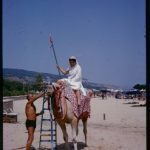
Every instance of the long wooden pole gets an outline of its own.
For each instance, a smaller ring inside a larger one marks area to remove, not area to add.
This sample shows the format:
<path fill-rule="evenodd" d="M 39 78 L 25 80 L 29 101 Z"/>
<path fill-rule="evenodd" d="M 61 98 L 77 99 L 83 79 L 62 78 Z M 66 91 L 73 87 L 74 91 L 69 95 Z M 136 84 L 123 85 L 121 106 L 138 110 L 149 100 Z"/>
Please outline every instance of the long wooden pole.
<path fill-rule="evenodd" d="M 49 39 L 50 43 L 50 49 L 52 47 L 53 52 L 55 60 L 57 66 L 59 66 L 58 63 L 55 50 L 54 47 L 53 41 L 50 35 Z M 61 74 L 59 69 L 58 70 L 59 76 L 61 79 Z"/>

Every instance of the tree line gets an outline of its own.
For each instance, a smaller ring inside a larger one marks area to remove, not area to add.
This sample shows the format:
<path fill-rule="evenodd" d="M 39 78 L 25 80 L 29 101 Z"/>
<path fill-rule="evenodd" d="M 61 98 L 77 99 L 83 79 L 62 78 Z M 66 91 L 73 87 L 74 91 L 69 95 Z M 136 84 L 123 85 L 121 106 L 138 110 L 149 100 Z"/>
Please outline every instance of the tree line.
<path fill-rule="evenodd" d="M 40 74 L 38 74 L 35 78 L 35 82 L 32 84 L 25 84 L 21 82 L 17 81 L 12 81 L 7 79 L 3 79 L 3 96 L 12 96 L 25 95 L 30 91 L 41 91 L 43 88 L 42 84 L 43 82 L 43 76 Z M 145 89 L 146 89 L 146 84 L 137 84 L 133 86 L 133 88 L 138 90 Z"/>
<path fill-rule="evenodd" d="M 12 96 L 25 95 L 30 91 L 40 91 L 42 90 L 42 86 L 43 78 L 41 74 L 39 74 L 36 76 L 35 83 L 31 84 L 27 83 L 29 84 L 26 83 L 26 84 L 22 82 L 9 80 L 7 79 L 3 79 L 3 96 Z"/>
<path fill-rule="evenodd" d="M 136 84 L 136 86 L 135 84 L 133 88 L 139 90 L 143 90 L 141 89 L 146 90 L 146 84 Z"/>

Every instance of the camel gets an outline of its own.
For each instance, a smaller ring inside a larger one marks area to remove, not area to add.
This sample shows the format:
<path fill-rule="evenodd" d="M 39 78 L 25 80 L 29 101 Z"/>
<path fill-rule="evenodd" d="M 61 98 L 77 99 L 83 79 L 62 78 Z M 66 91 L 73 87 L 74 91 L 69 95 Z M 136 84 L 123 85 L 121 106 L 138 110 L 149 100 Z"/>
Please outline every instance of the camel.
<path fill-rule="evenodd" d="M 72 103 L 70 102 L 68 98 L 63 95 L 64 97 L 63 101 L 64 105 L 63 116 L 60 112 L 60 108 L 59 106 L 60 102 L 60 98 L 62 95 L 59 90 L 60 90 L 60 86 L 56 83 L 55 84 L 49 85 L 47 89 L 47 93 L 50 98 L 51 98 L 52 104 L 53 113 L 56 120 L 61 129 L 63 134 L 63 138 L 65 142 L 65 148 L 66 150 L 70 150 L 69 144 L 68 141 L 68 136 L 66 128 L 66 123 L 70 124 L 71 125 L 72 133 L 72 140 L 74 148 L 74 150 L 78 150 L 77 145 L 78 127 L 79 120 L 81 119 L 83 124 L 83 131 L 85 139 L 85 146 L 87 146 L 87 122 L 89 115 L 90 112 L 84 112 L 80 113 L 80 116 L 75 115 Z M 93 92 L 92 90 L 89 90 L 88 89 L 86 99 L 87 97 L 90 99 L 91 99 Z M 73 95 L 75 95 L 73 91 L 71 90 Z M 82 97 L 85 98 L 85 96 Z"/>

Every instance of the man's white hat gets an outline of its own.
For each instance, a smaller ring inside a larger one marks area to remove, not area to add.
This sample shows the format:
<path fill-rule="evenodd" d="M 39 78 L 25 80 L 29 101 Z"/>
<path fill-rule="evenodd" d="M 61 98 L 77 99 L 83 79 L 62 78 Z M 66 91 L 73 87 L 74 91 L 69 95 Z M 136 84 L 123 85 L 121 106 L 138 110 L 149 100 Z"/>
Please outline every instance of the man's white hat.
<path fill-rule="evenodd" d="M 68 59 L 75 59 L 76 61 L 76 57 L 74 56 L 72 56 Z"/>

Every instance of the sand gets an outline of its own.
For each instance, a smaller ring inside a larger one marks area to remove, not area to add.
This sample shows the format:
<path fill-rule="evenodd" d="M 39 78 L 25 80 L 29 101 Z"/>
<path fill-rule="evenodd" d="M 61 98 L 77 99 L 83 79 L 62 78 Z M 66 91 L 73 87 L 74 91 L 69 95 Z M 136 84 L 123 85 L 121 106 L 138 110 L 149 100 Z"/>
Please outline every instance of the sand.
<path fill-rule="evenodd" d="M 123 104 L 132 100 L 118 100 L 114 98 L 107 98 L 107 100 L 103 100 L 100 98 L 92 98 L 91 103 L 91 116 L 88 120 L 88 147 L 84 147 L 84 137 L 82 129 L 82 122 L 79 123 L 79 127 L 78 146 L 79 150 L 146 150 L 146 107 L 130 107 L 134 104 Z M 14 149 L 19 148 L 23 150 L 26 143 L 27 137 L 27 132 L 24 124 L 26 117 L 25 118 L 24 108 L 27 100 L 18 100 L 14 102 L 14 111 L 18 113 L 18 123 L 14 124 L 10 123 L 3 123 L 3 150 L 10 150 Z M 37 150 L 39 146 L 39 138 L 40 122 L 41 116 L 37 120 L 37 126 L 34 141 L 32 145 Z M 61 130 L 59 126 L 57 126 L 57 132 L 58 150 L 64 150 L 64 143 Z M 42 100 L 41 98 L 35 102 L 37 108 L 37 112 L 41 111 L 42 105 Z M 71 128 L 68 124 L 67 127 L 69 138 L 69 142 L 71 142 Z M 50 144 L 45 144 L 46 147 L 50 146 Z M 105 113 L 105 121 L 103 116 Z"/>

